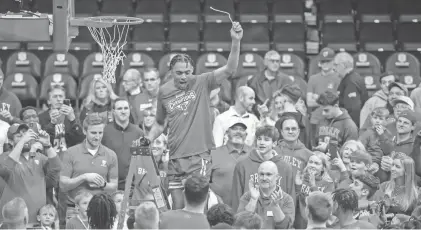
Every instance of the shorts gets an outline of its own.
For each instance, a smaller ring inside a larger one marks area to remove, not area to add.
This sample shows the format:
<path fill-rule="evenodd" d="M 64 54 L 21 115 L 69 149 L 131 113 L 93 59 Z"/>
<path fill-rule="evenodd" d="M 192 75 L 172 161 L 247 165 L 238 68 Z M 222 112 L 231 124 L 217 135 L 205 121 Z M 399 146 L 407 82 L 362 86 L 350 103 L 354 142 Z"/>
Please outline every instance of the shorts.
<path fill-rule="evenodd" d="M 207 151 L 202 153 L 195 155 L 183 158 L 173 159 L 169 161 L 168 166 L 168 172 L 167 176 L 169 181 L 169 190 L 174 189 L 179 189 L 183 188 L 182 181 L 192 175 L 196 174 L 200 174 L 210 179 L 211 171 L 211 163 L 212 165 L 210 151 Z"/>

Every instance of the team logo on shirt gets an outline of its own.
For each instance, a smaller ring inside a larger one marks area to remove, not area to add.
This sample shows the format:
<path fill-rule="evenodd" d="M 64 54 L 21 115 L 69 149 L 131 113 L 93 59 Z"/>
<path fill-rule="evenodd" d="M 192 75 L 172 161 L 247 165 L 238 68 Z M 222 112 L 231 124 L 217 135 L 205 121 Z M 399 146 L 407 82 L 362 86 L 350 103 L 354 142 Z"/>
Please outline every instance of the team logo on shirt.
<path fill-rule="evenodd" d="M 11 105 L 7 103 L 1 103 L 0 111 L 10 111 L 10 109 Z"/>
<path fill-rule="evenodd" d="M 184 94 L 174 99 L 170 100 L 167 106 L 169 111 L 172 112 L 175 110 L 183 111 L 187 110 L 189 104 L 196 99 L 196 93 L 193 91 L 189 91 Z"/>
<path fill-rule="evenodd" d="M 102 160 L 101 167 L 107 167 L 107 162 L 104 160 Z"/>

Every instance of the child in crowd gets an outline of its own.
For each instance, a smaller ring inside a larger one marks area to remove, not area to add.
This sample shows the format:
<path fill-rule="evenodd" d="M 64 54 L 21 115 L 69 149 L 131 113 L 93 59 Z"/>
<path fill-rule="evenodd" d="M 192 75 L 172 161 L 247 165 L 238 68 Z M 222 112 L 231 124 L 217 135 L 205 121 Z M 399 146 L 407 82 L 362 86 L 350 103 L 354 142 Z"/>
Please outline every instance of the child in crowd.
<path fill-rule="evenodd" d="M 389 116 L 389 110 L 383 107 L 375 108 L 371 114 L 371 121 L 372 127 L 368 129 L 360 135 L 359 139 L 363 144 L 368 152 L 372 157 L 373 164 L 371 165 L 372 170 L 369 170 L 373 173 L 376 173 L 379 169 L 379 168 L 383 154 L 383 152 L 380 146 L 379 137 L 378 132 L 375 130 L 382 126 L 386 127 L 387 123 L 387 119 Z"/>
<path fill-rule="evenodd" d="M 112 194 L 112 197 L 116 206 L 116 207 L 118 214 L 114 224 L 113 229 L 117 229 L 120 215 L 122 210 L 121 211 L 122 205 L 122 203 L 124 199 L 124 191 L 120 190 L 119 190 Z M 127 220 L 129 217 L 126 211 L 125 217 L 123 229 L 128 229 L 127 226 Z M 128 210 L 128 207 L 125 209 Z"/>
<path fill-rule="evenodd" d="M 59 229 L 58 222 L 58 217 L 56 208 L 52 205 L 50 204 L 46 204 L 40 208 L 37 215 L 37 219 L 39 223 L 39 225 L 33 226 L 37 229 L 48 230 L 55 229 Z"/>
<path fill-rule="evenodd" d="M 347 173 L 348 177 L 343 178 L 342 177 L 340 182 L 337 187 L 339 188 L 343 188 L 348 189 L 349 187 L 353 182 L 354 178 L 365 174 L 370 173 L 369 170 L 371 168 L 372 162 L 372 157 L 365 151 L 361 150 L 357 150 L 353 152 L 349 155 L 350 161 L 348 175 Z M 340 166 L 342 173 L 344 169 L 344 166 Z"/>
<path fill-rule="evenodd" d="M 92 198 L 92 194 L 88 192 L 84 191 L 81 191 L 75 198 L 75 204 L 78 211 L 78 215 L 68 220 L 66 225 L 66 229 L 89 229 L 88 217 L 87 216 L 87 211 L 89 203 Z"/>

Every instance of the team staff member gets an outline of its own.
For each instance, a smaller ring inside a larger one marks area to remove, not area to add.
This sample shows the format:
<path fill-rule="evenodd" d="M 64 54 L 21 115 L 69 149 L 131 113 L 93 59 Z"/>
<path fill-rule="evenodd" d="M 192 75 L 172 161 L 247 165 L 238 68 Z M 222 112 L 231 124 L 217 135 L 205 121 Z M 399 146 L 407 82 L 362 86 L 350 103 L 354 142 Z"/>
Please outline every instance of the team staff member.
<path fill-rule="evenodd" d="M 107 125 L 104 130 L 104 135 L 102 139 L 102 144 L 117 153 L 118 165 L 119 173 L 118 190 L 125 190 L 125 183 L 129 168 L 132 155 L 130 151 L 133 141 L 143 136 L 143 131 L 137 126 L 129 122 L 130 115 L 130 111 L 129 102 L 125 99 L 119 98 L 114 102 L 113 109 L 114 122 Z"/>
<path fill-rule="evenodd" d="M 338 87 L 339 95 L 339 107 L 346 109 L 351 117 L 355 124 L 359 127 L 360 121 L 360 112 L 368 98 L 368 95 L 363 78 L 359 74 L 354 71 L 354 61 L 353 57 L 349 54 L 345 52 L 341 52 L 336 55 L 334 60 L 335 70 L 339 75 L 342 79 Z"/>
<path fill-rule="evenodd" d="M 168 173 L 169 179 L 169 187 L 174 203 L 173 208 L 178 209 L 183 207 L 182 184 L 182 180 L 190 174 L 198 172 L 210 178 L 210 164 L 211 160 L 210 151 L 215 146 L 212 134 L 212 129 L 210 105 L 210 92 L 218 87 L 222 81 L 234 74 L 238 66 L 240 47 L 240 41 L 243 35 L 243 31 L 239 22 L 234 22 L 231 30 L 232 44 L 231 51 L 226 65 L 212 72 L 205 73 L 197 76 L 193 75 L 193 63 L 190 57 L 184 54 L 179 54 L 172 58 L 170 62 L 170 69 L 173 79 L 162 86 L 159 91 L 156 120 L 151 130 L 146 138 L 141 140 L 142 144 L 149 144 L 163 133 L 166 120 L 168 123 L 168 144 L 170 155 L 169 169 Z"/>
<path fill-rule="evenodd" d="M 87 191 L 93 194 L 96 194 L 104 192 L 111 193 L 117 190 L 118 176 L 118 169 L 117 158 L 115 152 L 101 144 L 101 142 L 105 125 L 103 119 L 95 114 L 90 114 L 85 119 L 83 125 L 83 131 L 87 138 L 81 143 L 68 149 L 63 158 L 63 169 L 60 176 L 60 187 L 63 192 L 68 192 L 68 198 L 67 218 L 71 218 L 76 213 L 74 209 L 75 208 L 74 197 L 81 191 Z"/>

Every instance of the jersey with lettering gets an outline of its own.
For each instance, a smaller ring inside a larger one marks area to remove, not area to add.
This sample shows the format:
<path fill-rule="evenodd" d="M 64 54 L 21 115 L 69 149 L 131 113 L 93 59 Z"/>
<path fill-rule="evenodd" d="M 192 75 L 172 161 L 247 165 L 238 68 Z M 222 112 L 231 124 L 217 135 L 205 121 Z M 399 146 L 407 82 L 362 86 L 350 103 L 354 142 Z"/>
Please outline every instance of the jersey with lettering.
<path fill-rule="evenodd" d="M 195 75 L 188 77 L 188 86 L 186 90 L 182 90 L 175 87 L 173 79 L 160 87 L 158 98 L 156 119 L 160 124 L 164 124 L 166 118 L 168 122 L 168 146 L 170 153 L 170 159 L 175 159 L 187 157 L 199 154 L 210 150 L 215 146 L 212 133 L 213 126 L 211 116 L 210 91 L 218 87 L 214 72 L 210 72 L 199 75 Z"/>
<path fill-rule="evenodd" d="M 56 124 L 55 127 L 55 134 L 53 140 L 53 147 L 58 155 L 61 157 L 62 153 L 66 151 L 67 151 L 67 145 L 65 137 L 66 133 L 65 130 L 65 126 L 62 122 L 61 124 Z"/>
<path fill-rule="evenodd" d="M 343 113 L 339 116 L 330 120 L 325 119 L 318 124 L 317 131 L 316 143 L 321 144 L 319 143 L 324 143 L 328 144 L 332 141 L 333 142 L 337 142 L 340 148 L 346 141 L 351 140 L 358 140 L 358 130 L 356 125 L 351 118 L 346 110 L 342 109 Z"/>

